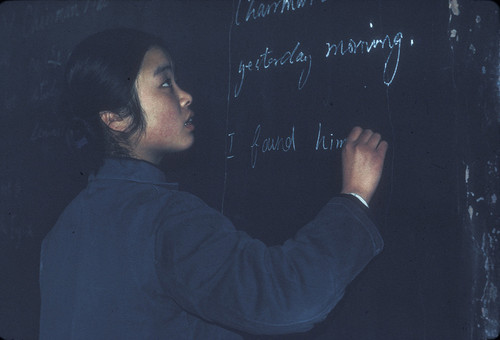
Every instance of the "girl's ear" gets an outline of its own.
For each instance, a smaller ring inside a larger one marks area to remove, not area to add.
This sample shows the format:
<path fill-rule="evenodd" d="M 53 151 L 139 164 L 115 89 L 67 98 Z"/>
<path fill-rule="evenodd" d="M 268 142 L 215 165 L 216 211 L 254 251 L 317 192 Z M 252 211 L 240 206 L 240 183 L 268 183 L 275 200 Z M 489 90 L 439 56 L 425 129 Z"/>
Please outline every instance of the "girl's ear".
<path fill-rule="evenodd" d="M 112 130 L 119 132 L 124 132 L 129 126 L 129 118 L 128 116 L 124 118 L 117 114 L 113 112 L 109 111 L 102 111 L 100 112 L 99 113 L 100 117 L 104 124 L 110 128 Z"/>

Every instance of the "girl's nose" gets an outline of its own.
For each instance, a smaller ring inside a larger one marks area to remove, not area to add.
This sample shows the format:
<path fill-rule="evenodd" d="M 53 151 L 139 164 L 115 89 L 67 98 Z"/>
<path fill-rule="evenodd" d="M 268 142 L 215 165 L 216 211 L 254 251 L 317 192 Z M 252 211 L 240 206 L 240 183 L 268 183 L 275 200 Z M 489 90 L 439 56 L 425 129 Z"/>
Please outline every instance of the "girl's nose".
<path fill-rule="evenodd" d="M 187 92 L 179 88 L 179 97 L 180 103 L 182 107 L 187 107 L 190 105 L 191 105 L 193 99 L 191 95 Z"/>

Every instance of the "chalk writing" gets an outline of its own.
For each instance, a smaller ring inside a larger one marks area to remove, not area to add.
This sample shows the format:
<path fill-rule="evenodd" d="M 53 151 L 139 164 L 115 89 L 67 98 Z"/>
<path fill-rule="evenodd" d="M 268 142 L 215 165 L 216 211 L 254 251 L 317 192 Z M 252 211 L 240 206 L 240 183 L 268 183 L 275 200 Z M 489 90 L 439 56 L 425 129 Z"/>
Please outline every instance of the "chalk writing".
<path fill-rule="evenodd" d="M 233 132 L 234 133 L 230 133 L 227 135 L 230 139 L 229 149 L 227 153 L 226 158 L 229 159 L 234 158 L 234 155 L 232 154 L 234 138 L 235 133 Z"/>
<path fill-rule="evenodd" d="M 327 50 L 325 56 L 327 58 L 338 55 L 343 56 L 346 54 L 369 53 L 374 49 L 380 46 L 383 50 L 387 46 L 390 50 L 385 62 L 383 74 L 383 80 L 385 85 L 390 86 L 393 81 L 397 71 L 399 63 L 401 46 L 401 41 L 403 37 L 402 33 L 398 32 L 392 40 L 387 34 L 384 39 L 374 39 L 370 41 L 359 40 L 357 43 L 354 39 L 340 40 L 338 43 L 326 42 Z M 392 54 L 395 48 L 397 50 L 396 54 Z"/>
<path fill-rule="evenodd" d="M 46 6 L 41 8 L 35 6 L 29 5 L 26 8 L 22 21 L 21 32 L 26 37 L 35 33 L 46 29 L 53 25 L 63 23 L 72 19 L 86 14 L 88 11 L 93 10 L 96 12 L 100 12 L 111 3 L 107 0 L 102 0 L 92 1 L 88 0 L 86 1 L 71 1 L 61 7 L 52 10 L 48 10 Z"/>
<path fill-rule="evenodd" d="M 31 99 L 37 101 L 56 97 L 60 93 L 57 84 L 56 80 L 50 80 L 42 79 L 37 85 L 36 83 L 31 96 Z"/>
<path fill-rule="evenodd" d="M 303 64 L 297 84 L 297 88 L 300 90 L 304 87 L 308 80 L 310 75 L 312 64 L 312 55 L 298 49 L 302 43 L 297 42 L 294 47 L 275 57 L 276 54 L 268 47 L 257 58 L 248 60 L 241 60 L 239 64 L 238 71 L 239 78 L 234 88 L 234 98 L 239 96 L 246 78 L 249 72 L 258 72 L 272 67 L 274 68 L 290 66 L 294 64 Z M 384 64 L 383 75 L 383 81 L 385 85 L 390 86 L 395 78 L 398 68 L 400 59 L 401 45 L 403 34 L 399 31 L 392 39 L 387 35 L 382 39 L 374 39 L 370 41 L 348 39 L 347 41 L 341 40 L 337 43 L 327 42 L 325 57 L 330 58 L 334 56 L 343 56 L 347 54 L 367 54 L 378 48 L 390 50 Z"/>
<path fill-rule="evenodd" d="M 296 151 L 295 138 L 295 128 L 296 127 L 292 126 L 292 130 L 290 136 L 284 137 L 279 136 L 273 137 L 269 137 L 264 139 L 260 143 L 261 126 L 260 124 L 256 127 L 251 147 L 251 167 L 255 168 L 258 156 L 259 151 L 263 153 L 270 152 L 280 152 Z"/>
<path fill-rule="evenodd" d="M 54 45 L 51 48 L 43 51 L 30 58 L 28 65 L 30 72 L 44 73 L 43 71 L 52 67 L 57 68 L 62 66 L 65 62 L 69 56 L 69 53 L 63 53 L 58 49 Z"/>
<path fill-rule="evenodd" d="M 316 142 L 315 149 L 315 150 L 319 151 L 323 151 L 327 150 L 330 151 L 340 149 L 342 148 L 346 140 L 345 138 L 343 139 L 334 138 L 334 133 L 330 133 L 328 137 L 322 133 L 322 126 L 321 121 L 319 124 Z"/>
<path fill-rule="evenodd" d="M 255 129 L 251 145 L 250 146 L 250 163 L 252 168 L 255 168 L 258 158 L 259 153 L 296 151 L 297 149 L 295 137 L 295 125 L 292 125 L 291 132 L 288 136 L 281 136 L 261 138 L 262 125 L 260 123 Z M 315 144 L 311 143 L 306 143 L 306 145 L 317 151 L 333 151 L 342 149 L 346 141 L 346 138 L 337 138 L 334 133 L 325 133 L 321 122 L 319 122 L 317 133 L 315 137 Z M 235 132 L 227 134 L 229 141 L 228 151 L 226 153 L 226 158 L 229 159 L 236 157 L 233 152 L 236 136 Z M 33 134 L 34 138 L 39 138 L 40 132 L 35 130 Z M 46 137 L 45 135 L 40 137 Z"/>
<path fill-rule="evenodd" d="M 266 47 L 264 52 L 257 57 L 254 61 L 250 60 L 246 61 L 241 60 L 238 68 L 239 80 L 238 84 L 234 87 L 234 97 L 238 97 L 240 93 L 246 76 L 248 72 L 256 72 L 265 70 L 271 67 L 275 68 L 289 66 L 298 63 L 304 64 L 299 77 L 297 85 L 298 89 L 302 89 L 307 82 L 310 74 L 312 62 L 312 58 L 311 54 L 307 54 L 303 51 L 299 51 L 300 42 L 297 42 L 294 48 L 288 50 L 281 54 L 276 58 L 272 56 L 273 52 L 269 47 Z"/>
<path fill-rule="evenodd" d="M 289 0 L 265 1 L 256 4 L 254 0 L 247 0 L 248 6 L 246 9 L 246 14 L 242 15 L 245 11 L 242 7 L 242 0 L 239 0 L 238 3 L 235 14 L 235 24 L 240 25 L 241 23 L 240 18 L 246 22 L 250 20 L 255 20 L 264 18 L 270 15 L 280 15 L 286 12 L 295 11 L 306 7 L 307 6 L 311 6 L 320 1 L 308 0 Z M 325 0 L 321 0 L 321 4 L 327 1 Z"/>
<path fill-rule="evenodd" d="M 32 132 L 30 137 L 30 141 L 34 142 L 40 139 L 46 139 L 50 137 L 58 137 L 63 135 L 64 131 L 63 127 L 59 127 L 48 124 L 43 125 L 39 123 L 37 123 L 34 128 Z"/>

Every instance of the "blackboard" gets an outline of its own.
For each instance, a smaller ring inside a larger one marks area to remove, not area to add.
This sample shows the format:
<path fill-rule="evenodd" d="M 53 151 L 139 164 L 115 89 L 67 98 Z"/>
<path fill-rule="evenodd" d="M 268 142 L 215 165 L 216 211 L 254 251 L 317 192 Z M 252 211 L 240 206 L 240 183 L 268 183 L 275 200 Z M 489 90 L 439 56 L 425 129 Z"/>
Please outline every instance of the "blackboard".
<path fill-rule="evenodd" d="M 312 217 L 340 187 L 340 150 L 344 139 L 355 124 L 379 131 L 391 143 L 380 187 L 370 206 L 385 241 L 385 249 L 348 288 L 343 299 L 326 320 L 310 332 L 272 338 L 311 339 L 482 339 L 498 337 L 500 314 L 497 292 L 500 284 L 499 264 L 500 213 L 497 202 L 500 192 L 498 7 L 489 1 L 335 1 L 331 0 L 135 1 L 7 2 L 0 6 L 0 97 L 2 150 L 0 164 L 0 270 L 0 336 L 9 339 L 36 339 L 38 328 L 38 267 L 40 243 L 64 207 L 86 183 L 87 169 L 66 150 L 67 141 L 57 116 L 57 103 L 63 66 L 73 46 L 85 36 L 106 28 L 128 26 L 159 34 L 171 47 L 181 84 L 193 95 L 197 121 L 196 144 L 190 152 L 174 156 L 162 164 L 167 173 L 179 180 L 183 188 L 196 194 L 229 217 L 238 228 L 272 245 L 280 244 Z"/>

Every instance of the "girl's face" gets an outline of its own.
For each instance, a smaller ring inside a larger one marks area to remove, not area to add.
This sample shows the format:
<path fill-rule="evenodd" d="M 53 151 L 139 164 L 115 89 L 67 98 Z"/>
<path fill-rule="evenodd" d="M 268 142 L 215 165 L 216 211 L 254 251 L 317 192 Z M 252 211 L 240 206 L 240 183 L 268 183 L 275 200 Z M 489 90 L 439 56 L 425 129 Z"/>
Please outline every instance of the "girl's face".
<path fill-rule="evenodd" d="M 175 81 L 173 65 L 170 59 L 160 47 L 152 47 L 144 56 L 136 81 L 136 87 L 140 103 L 142 107 L 146 125 L 144 133 L 133 149 L 133 153 L 136 157 L 158 165 L 166 153 L 186 150 L 194 143 L 194 126 L 191 120 L 194 114 L 189 108 L 192 101 L 191 95 L 180 88 Z"/>

